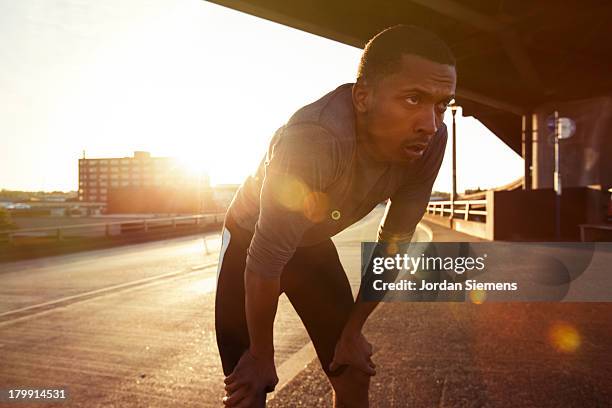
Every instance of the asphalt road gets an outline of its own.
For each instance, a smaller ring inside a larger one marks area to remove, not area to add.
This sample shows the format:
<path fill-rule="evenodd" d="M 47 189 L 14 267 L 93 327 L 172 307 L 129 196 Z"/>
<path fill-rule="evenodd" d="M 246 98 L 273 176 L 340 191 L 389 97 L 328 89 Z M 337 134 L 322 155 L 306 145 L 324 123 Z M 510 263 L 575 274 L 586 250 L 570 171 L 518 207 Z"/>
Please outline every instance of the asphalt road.
<path fill-rule="evenodd" d="M 223 378 L 214 335 L 214 293 L 220 240 L 218 235 L 188 237 L 9 264 L 0 264 L 0 389 L 66 388 L 69 400 L 61 403 L 11 404 L 0 402 L 0 406 L 141 407 L 197 407 L 220 406 Z M 400 302 L 381 305 L 367 324 L 366 334 L 378 349 L 375 358 L 381 372 L 374 379 L 371 395 L 373 406 L 497 406 L 608 406 L 612 392 L 607 384 L 612 372 L 610 361 L 610 303 L 590 304 L 492 304 L 479 305 L 444 303 L 411 304 Z M 330 389 L 314 357 L 306 332 L 285 296 L 281 297 L 275 327 L 276 362 L 281 382 L 278 393 L 270 396 L 271 406 L 330 406 Z M 334 239 L 355 293 L 359 283 L 360 242 L 374 239 L 382 209 L 378 209 Z M 462 241 L 471 239 L 433 225 L 435 241 Z M 600 269 L 606 269 L 611 259 L 606 255 L 596 259 Z M 427 229 L 418 229 L 418 240 L 429 240 Z"/>
<path fill-rule="evenodd" d="M 0 389 L 62 388 L 67 390 L 68 403 L 41 404 L 35 406 L 122 406 L 218 406 L 223 395 L 221 366 L 218 358 L 214 330 L 214 293 L 220 240 L 218 235 L 206 236 L 207 254 L 202 236 L 181 238 L 51 258 L 0 265 L 0 352 L 3 361 L 0 370 Z M 276 361 L 284 376 L 293 376 L 313 356 L 306 333 L 287 299 L 282 295 L 275 325 Z M 350 280 L 356 292 L 359 282 L 359 246 L 361 241 L 374 239 L 382 208 L 377 208 L 372 214 L 335 238 L 344 266 L 350 273 Z"/>

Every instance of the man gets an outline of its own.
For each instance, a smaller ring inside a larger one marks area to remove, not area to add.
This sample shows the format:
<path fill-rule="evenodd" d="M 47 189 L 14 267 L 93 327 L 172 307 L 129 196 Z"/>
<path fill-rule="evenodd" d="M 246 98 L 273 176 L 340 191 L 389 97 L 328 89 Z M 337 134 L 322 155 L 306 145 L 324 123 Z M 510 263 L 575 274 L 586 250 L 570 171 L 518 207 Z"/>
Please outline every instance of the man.
<path fill-rule="evenodd" d="M 344 85 L 299 110 L 276 132 L 256 173 L 247 178 L 236 194 L 226 215 L 216 297 L 216 320 L 217 340 L 226 379 L 224 405 L 235 407 L 265 406 L 265 393 L 273 390 L 278 381 L 274 364 L 273 325 L 279 295 L 284 292 L 300 316 L 313 342 L 317 355 L 334 391 L 334 407 L 367 407 L 370 377 L 376 373 L 371 357 L 373 349 L 361 332 L 367 318 L 376 306 L 376 302 L 363 302 L 360 292 L 354 302 L 347 278 L 330 237 L 364 217 L 380 202 L 390 198 L 378 234 L 379 242 L 408 243 L 423 215 L 445 151 L 447 132 L 442 120 L 444 112 L 454 96 L 456 82 L 455 61 L 448 47 L 435 35 L 418 27 L 400 25 L 384 30 L 367 43 L 362 56 L 356 83 Z"/>

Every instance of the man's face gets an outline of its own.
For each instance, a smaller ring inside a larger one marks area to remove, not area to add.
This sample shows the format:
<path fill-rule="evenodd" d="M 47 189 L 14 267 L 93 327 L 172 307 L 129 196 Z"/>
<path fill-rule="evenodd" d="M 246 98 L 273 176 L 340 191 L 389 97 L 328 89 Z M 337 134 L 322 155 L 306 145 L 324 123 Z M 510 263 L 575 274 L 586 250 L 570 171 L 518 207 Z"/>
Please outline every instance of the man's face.
<path fill-rule="evenodd" d="M 409 163 L 419 159 L 442 123 L 444 112 L 454 96 L 456 84 L 456 72 L 453 66 L 440 64 L 418 56 L 409 54 L 402 57 L 400 68 L 395 72 L 378 79 L 374 84 L 360 83 L 356 84 L 353 93 L 354 104 L 370 149 L 381 160 L 398 163 Z"/>

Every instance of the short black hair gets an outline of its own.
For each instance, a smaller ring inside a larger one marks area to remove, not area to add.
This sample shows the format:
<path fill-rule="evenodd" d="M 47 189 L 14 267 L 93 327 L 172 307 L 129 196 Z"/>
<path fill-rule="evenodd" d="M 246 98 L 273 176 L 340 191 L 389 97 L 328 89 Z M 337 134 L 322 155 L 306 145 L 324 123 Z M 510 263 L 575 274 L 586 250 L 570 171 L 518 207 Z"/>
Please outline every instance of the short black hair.
<path fill-rule="evenodd" d="M 375 81 L 386 75 L 396 72 L 401 61 L 403 55 L 409 54 L 416 55 L 437 63 L 454 66 L 456 62 L 451 50 L 446 43 L 435 34 L 425 29 L 411 25 L 397 25 L 385 29 L 368 41 L 362 54 L 357 75 L 358 79 L 363 79 Z"/>

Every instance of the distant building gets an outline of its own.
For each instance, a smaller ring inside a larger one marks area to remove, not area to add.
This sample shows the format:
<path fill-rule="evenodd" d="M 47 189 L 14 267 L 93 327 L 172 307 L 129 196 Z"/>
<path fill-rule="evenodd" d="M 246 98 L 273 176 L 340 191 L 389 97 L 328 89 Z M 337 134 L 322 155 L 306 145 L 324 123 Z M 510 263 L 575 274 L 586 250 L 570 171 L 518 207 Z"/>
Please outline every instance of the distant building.
<path fill-rule="evenodd" d="M 83 202 L 103 202 L 107 204 L 107 213 L 195 213 L 202 212 L 204 205 L 211 197 L 210 185 L 208 177 L 191 173 L 175 159 L 167 157 L 153 157 L 147 152 L 136 151 L 134 157 L 114 158 L 98 158 L 92 159 L 84 158 L 79 160 L 79 180 L 78 199 Z"/>

